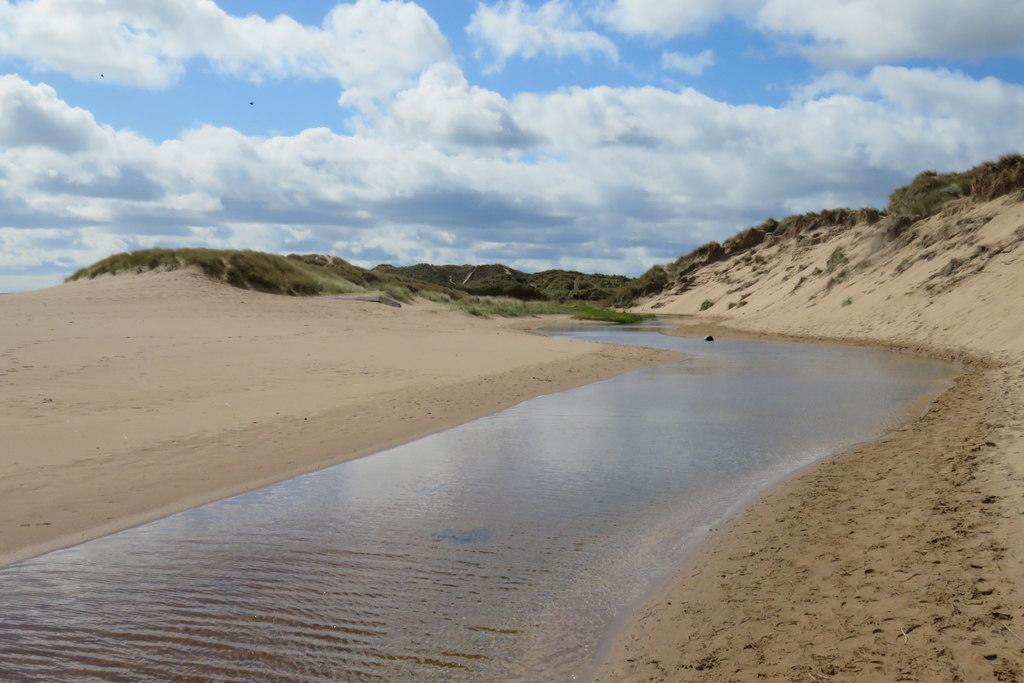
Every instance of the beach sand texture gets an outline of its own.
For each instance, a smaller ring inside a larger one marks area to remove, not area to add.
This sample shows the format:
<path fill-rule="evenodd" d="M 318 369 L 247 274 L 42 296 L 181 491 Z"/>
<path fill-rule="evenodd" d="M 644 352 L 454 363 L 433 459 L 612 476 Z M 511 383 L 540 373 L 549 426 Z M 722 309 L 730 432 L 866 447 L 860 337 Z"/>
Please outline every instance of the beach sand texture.
<path fill-rule="evenodd" d="M 553 339 L 521 329 L 523 322 L 482 320 L 426 302 L 394 308 L 373 303 L 279 296 L 232 288 L 187 271 L 99 277 L 39 291 L 0 296 L 0 565 L 401 443 L 496 411 L 526 399 L 678 358 L 677 354 Z"/>
<path fill-rule="evenodd" d="M 963 376 L 925 414 L 884 438 L 825 461 L 795 476 L 724 525 L 657 597 L 634 615 L 610 657 L 602 680 L 709 681 L 783 680 L 802 681 L 1017 681 L 1024 677 L 1024 303 L 1024 205 L 1016 195 L 981 204 L 962 202 L 913 227 L 915 240 L 887 244 L 870 225 L 821 231 L 807 239 L 767 243 L 746 255 L 700 268 L 687 291 L 646 300 L 640 309 L 689 315 L 679 334 L 749 334 L 788 335 L 883 344 L 965 361 Z M 853 270 L 829 288 L 827 276 L 798 285 L 800 273 L 825 272 L 838 247 Z M 705 300 L 717 302 L 703 314 L 698 311 Z"/>

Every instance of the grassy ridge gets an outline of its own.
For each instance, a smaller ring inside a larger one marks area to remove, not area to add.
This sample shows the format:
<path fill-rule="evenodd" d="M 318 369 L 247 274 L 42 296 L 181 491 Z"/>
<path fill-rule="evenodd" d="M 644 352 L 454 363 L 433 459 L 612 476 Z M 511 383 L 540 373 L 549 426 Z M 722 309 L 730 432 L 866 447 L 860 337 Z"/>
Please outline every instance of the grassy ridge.
<path fill-rule="evenodd" d="M 960 173 L 938 173 L 934 171 L 926 171 L 916 176 L 911 183 L 894 191 L 890 196 L 888 211 L 890 215 L 924 218 L 935 214 L 951 201 L 965 197 L 971 197 L 980 201 L 987 201 L 1020 189 L 1024 189 L 1024 155 L 1007 155 L 994 162 L 987 162 Z"/>
<path fill-rule="evenodd" d="M 358 267 L 338 257 L 318 255 L 282 255 L 251 251 L 194 248 L 168 249 L 156 248 L 116 254 L 75 272 L 67 280 L 91 279 L 101 275 L 195 268 L 211 278 L 240 288 L 293 296 L 350 293 L 372 290 L 380 290 L 399 300 L 405 301 L 428 292 L 454 299 L 464 296 L 462 292 L 393 275 L 379 273 Z"/>
<path fill-rule="evenodd" d="M 203 249 L 199 248 L 165 249 L 158 248 L 116 254 L 73 273 L 67 280 L 91 279 L 99 276 L 152 271 L 167 271 L 195 268 L 211 278 L 239 288 L 296 296 L 350 293 L 372 290 L 381 291 L 401 302 L 411 302 L 417 297 L 449 305 L 453 308 L 480 317 L 520 317 L 556 314 L 572 314 L 581 319 L 626 323 L 637 322 L 645 317 L 587 306 L 574 305 L 544 300 L 525 300 L 509 297 L 474 296 L 432 283 L 425 283 L 394 273 L 363 269 L 335 256 L 293 254 L 288 256 L 250 251 Z"/>
<path fill-rule="evenodd" d="M 609 295 L 606 302 L 613 306 L 628 307 L 645 297 L 660 293 L 671 287 L 687 288 L 691 272 L 705 265 L 736 256 L 770 239 L 790 238 L 826 227 L 851 227 L 859 223 L 878 226 L 881 231 L 890 231 L 936 214 L 953 201 L 968 198 L 978 201 L 986 201 L 1024 189 L 1024 155 L 1007 155 L 997 161 L 984 163 L 960 173 L 941 173 L 926 171 L 915 177 L 912 182 L 893 191 L 885 211 L 871 208 L 855 209 L 839 208 L 790 216 L 781 220 L 769 219 L 756 226 L 746 229 L 723 243 L 709 242 L 668 264 L 654 266 L 639 277 L 620 286 Z"/>
<path fill-rule="evenodd" d="M 202 249 L 152 249 L 116 254 L 75 272 L 67 279 L 70 281 L 110 274 L 196 268 L 209 277 L 240 288 L 297 296 L 358 292 L 364 289 L 360 284 L 335 271 L 278 255 L 249 251 Z"/>
<path fill-rule="evenodd" d="M 545 300 L 565 302 L 580 301 L 594 302 L 606 300 L 611 292 L 630 281 L 626 276 L 583 273 L 563 270 L 549 270 L 536 273 L 529 273 L 510 268 L 501 264 L 469 265 L 437 265 L 422 263 L 417 265 L 400 267 L 384 264 L 375 267 L 374 272 L 397 274 L 417 280 L 460 290 L 475 296 L 509 297 L 526 300 Z"/>

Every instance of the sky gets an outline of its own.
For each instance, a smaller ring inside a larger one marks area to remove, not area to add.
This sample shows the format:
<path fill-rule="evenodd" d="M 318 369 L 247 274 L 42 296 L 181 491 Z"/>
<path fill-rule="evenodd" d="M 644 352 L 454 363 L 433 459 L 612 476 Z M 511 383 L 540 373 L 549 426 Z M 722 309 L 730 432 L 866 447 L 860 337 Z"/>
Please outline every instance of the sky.
<path fill-rule="evenodd" d="M 197 246 L 336 254 L 360 265 L 501 262 L 526 270 L 561 268 L 633 274 L 765 219 L 836 206 L 884 206 L 889 192 L 924 169 L 955 170 L 1024 149 L 1024 3 L 1019 0 L 456 0 L 303 0 L 0 0 L 0 292 L 54 285 L 73 270 L 112 253 L 155 246 Z"/>

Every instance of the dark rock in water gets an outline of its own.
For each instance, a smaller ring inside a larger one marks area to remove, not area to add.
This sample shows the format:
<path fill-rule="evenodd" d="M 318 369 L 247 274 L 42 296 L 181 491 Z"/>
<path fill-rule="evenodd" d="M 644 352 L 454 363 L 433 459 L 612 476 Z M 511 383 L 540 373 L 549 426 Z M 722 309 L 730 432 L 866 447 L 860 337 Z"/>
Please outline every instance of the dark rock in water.
<path fill-rule="evenodd" d="M 705 341 L 708 342 L 712 342 L 714 341 L 714 337 L 710 335 L 709 335 L 705 337 Z"/>

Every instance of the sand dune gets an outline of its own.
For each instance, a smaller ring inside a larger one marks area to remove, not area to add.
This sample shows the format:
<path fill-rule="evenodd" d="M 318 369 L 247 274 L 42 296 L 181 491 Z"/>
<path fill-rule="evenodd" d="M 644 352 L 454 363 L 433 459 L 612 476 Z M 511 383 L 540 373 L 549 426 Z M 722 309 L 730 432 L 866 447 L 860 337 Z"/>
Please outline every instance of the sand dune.
<path fill-rule="evenodd" d="M 551 339 L 519 328 L 522 324 L 480 320 L 427 302 L 396 309 L 371 303 L 277 296 L 232 288 L 187 271 L 97 278 L 39 291 L 0 297 L 0 433 L 0 563 L 6 563 L 234 493 L 390 446 L 500 409 L 529 398 L 675 358 L 672 354 Z"/>
<path fill-rule="evenodd" d="M 733 257 L 697 268 L 686 281 L 640 303 L 639 309 L 686 315 L 679 333 L 790 335 L 881 344 L 965 361 L 965 373 L 926 415 L 883 439 L 838 456 L 796 476 L 720 529 L 664 592 L 635 615 L 608 663 L 605 680 L 922 680 L 1020 680 L 1024 675 L 1024 304 L 1024 204 L 1016 193 L 989 202 L 955 201 L 930 219 L 896 227 L 866 221 L 853 226 L 826 226 L 768 241 Z"/>

